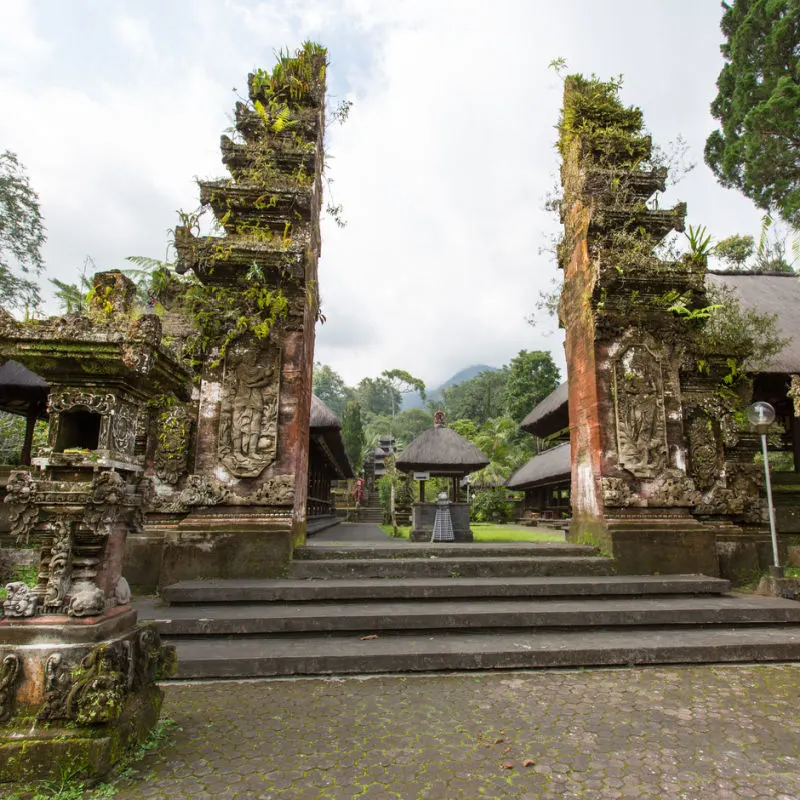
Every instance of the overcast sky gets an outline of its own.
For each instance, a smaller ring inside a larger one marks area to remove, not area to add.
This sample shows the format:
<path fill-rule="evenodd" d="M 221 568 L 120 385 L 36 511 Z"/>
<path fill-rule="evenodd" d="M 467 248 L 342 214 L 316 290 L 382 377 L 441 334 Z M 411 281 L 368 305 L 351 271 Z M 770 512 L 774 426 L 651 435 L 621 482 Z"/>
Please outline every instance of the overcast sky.
<path fill-rule="evenodd" d="M 474 362 L 501 366 L 522 349 L 548 349 L 563 367 L 563 336 L 548 318 L 534 328 L 526 323 L 539 295 L 559 274 L 552 255 L 543 251 L 558 224 L 542 205 L 556 183 L 558 159 L 554 148 L 562 82 L 547 64 L 557 56 L 567 60 L 569 71 L 624 77 L 623 101 L 643 107 L 647 127 L 662 146 L 682 134 L 698 167 L 662 200 L 662 206 L 678 199 L 689 202 L 688 222 L 707 225 L 717 240 L 733 233 L 758 234 L 760 215 L 748 199 L 718 186 L 701 158 L 705 137 L 716 126 L 708 111 L 720 67 L 720 3 L 711 0 L 316 0 L 0 0 L 0 148 L 17 152 L 40 196 L 49 237 L 45 252 L 48 275 L 73 282 L 87 254 L 102 268 L 124 268 L 129 254 L 165 258 L 177 209 L 195 209 L 199 197 L 193 178 L 223 175 L 218 146 L 220 133 L 230 125 L 235 87 L 244 92 L 247 71 L 274 64 L 274 51 L 312 39 L 329 47 L 329 104 L 352 99 L 351 119 L 327 133 L 333 198 L 344 207 L 345 229 L 324 219 L 320 283 L 327 323 L 317 330 L 316 360 L 332 365 L 351 384 L 389 368 L 403 368 L 434 386 Z"/>

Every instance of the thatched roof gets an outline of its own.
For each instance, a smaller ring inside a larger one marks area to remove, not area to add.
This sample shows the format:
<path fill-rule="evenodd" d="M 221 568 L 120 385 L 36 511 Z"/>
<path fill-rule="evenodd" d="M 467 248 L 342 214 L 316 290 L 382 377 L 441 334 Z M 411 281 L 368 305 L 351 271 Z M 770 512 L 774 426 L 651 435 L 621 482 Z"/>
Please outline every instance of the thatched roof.
<path fill-rule="evenodd" d="M 570 442 L 565 442 L 534 457 L 512 475 L 506 482 L 506 486 L 511 489 L 520 490 L 530 488 L 537 485 L 544 485 L 569 480 L 571 473 L 571 459 Z"/>
<path fill-rule="evenodd" d="M 28 414 L 31 409 L 41 418 L 45 418 L 46 399 L 49 391 L 49 384 L 36 374 L 14 360 L 7 360 L 0 368 L 0 410 L 18 414 Z"/>
<path fill-rule="evenodd" d="M 436 475 L 445 475 L 462 476 L 485 467 L 490 461 L 477 447 L 453 430 L 444 426 L 438 426 L 423 432 L 410 443 L 396 461 L 397 468 L 402 472 L 426 471 Z"/>
<path fill-rule="evenodd" d="M 310 429 L 341 429 L 342 426 L 339 418 L 326 404 L 315 395 L 312 395 L 311 409 L 310 414 Z"/>
<path fill-rule="evenodd" d="M 544 438 L 568 426 L 569 424 L 567 403 L 568 399 L 568 385 L 565 381 L 535 407 L 523 420 L 520 425 L 523 430 Z"/>
<path fill-rule="evenodd" d="M 800 280 L 797 275 L 786 273 L 724 272 L 709 272 L 707 276 L 707 284 L 726 287 L 732 290 L 744 309 L 755 309 L 760 313 L 777 314 L 777 326 L 780 336 L 791 339 L 784 349 L 768 362 L 757 366 L 757 371 L 769 373 L 800 373 Z"/>

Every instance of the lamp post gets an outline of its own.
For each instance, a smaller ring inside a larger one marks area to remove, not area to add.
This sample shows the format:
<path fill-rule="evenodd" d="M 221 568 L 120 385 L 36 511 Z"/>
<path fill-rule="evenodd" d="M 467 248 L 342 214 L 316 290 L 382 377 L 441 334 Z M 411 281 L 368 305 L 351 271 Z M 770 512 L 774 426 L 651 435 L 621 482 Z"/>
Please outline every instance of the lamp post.
<path fill-rule="evenodd" d="M 783 569 L 780 564 L 773 503 L 766 437 L 769 426 L 774 422 L 775 414 L 773 406 L 766 402 L 760 401 L 753 404 L 747 408 L 747 417 L 751 425 L 761 436 L 762 452 L 764 464 L 765 478 L 774 564 L 771 568 L 772 578 L 783 578 Z"/>

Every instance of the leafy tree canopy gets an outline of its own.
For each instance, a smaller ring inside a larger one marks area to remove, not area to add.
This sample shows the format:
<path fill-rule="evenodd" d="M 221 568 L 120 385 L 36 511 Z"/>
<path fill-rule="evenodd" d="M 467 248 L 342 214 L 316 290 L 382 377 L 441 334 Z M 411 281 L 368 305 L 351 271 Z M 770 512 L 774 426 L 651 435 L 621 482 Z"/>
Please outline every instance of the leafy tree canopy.
<path fill-rule="evenodd" d="M 713 132 L 706 141 L 705 160 L 723 185 L 737 188 L 767 212 L 774 210 L 793 227 L 800 227 L 800 80 L 800 0 L 735 0 L 723 4 L 721 27 L 726 40 L 720 47 L 726 62 L 717 80 L 718 94 L 711 106 L 712 115 L 721 122 L 721 129 Z"/>
<path fill-rule="evenodd" d="M 422 399 L 425 400 L 425 383 L 420 379 L 415 377 L 406 371 L 397 369 L 383 371 L 382 376 L 400 395 L 414 391 L 418 391 Z M 393 417 L 396 413 L 397 407 L 393 402 L 392 411 Z M 392 396 L 394 400 L 394 393 Z"/>
<path fill-rule="evenodd" d="M 40 301 L 38 285 L 34 278 L 42 271 L 44 264 L 41 251 L 46 239 L 44 225 L 41 215 L 38 196 L 31 186 L 23 167 L 14 153 L 6 151 L 0 154 L 0 307 L 13 308 L 35 307 Z"/>
<path fill-rule="evenodd" d="M 560 374 L 549 352 L 521 350 L 510 362 L 507 382 L 505 388 L 505 404 L 508 415 L 518 423 L 540 402 L 558 387 L 560 380 Z"/>
<path fill-rule="evenodd" d="M 390 381 L 382 377 L 376 378 L 365 378 L 360 381 L 355 390 L 356 396 L 363 409 L 377 415 L 393 415 L 394 410 L 399 407 L 402 398 L 398 389 L 394 387 Z"/>
<path fill-rule="evenodd" d="M 433 427 L 433 418 L 431 414 L 422 409 L 408 409 L 397 414 L 392 421 L 391 430 L 397 441 L 398 446 L 406 446 L 424 431 Z"/>
<path fill-rule="evenodd" d="M 505 389 L 509 370 L 505 367 L 500 370 L 482 372 L 470 380 L 442 390 L 438 401 L 430 405 L 431 410 L 436 411 L 435 407 L 441 407 L 446 413 L 449 420 L 470 419 L 480 427 L 489 419 L 503 415 L 505 408 Z"/>
<path fill-rule="evenodd" d="M 352 399 L 352 390 L 348 388 L 340 375 L 329 366 L 318 362 L 314 364 L 313 377 L 313 393 L 341 418 L 347 404 L 348 400 Z"/>
<path fill-rule="evenodd" d="M 366 439 L 362 421 L 360 404 L 354 401 L 349 401 L 342 416 L 342 437 L 346 453 L 355 472 L 361 470 Z"/>

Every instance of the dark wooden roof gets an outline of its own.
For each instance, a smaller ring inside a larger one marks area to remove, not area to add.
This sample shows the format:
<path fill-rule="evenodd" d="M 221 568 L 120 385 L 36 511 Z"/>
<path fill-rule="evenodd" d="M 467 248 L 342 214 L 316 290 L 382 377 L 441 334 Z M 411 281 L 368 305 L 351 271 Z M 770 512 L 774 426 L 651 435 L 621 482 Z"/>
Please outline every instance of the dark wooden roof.
<path fill-rule="evenodd" d="M 27 415 L 31 409 L 39 418 L 46 418 L 45 409 L 49 386 L 41 377 L 14 360 L 9 360 L 0 366 L 0 410 L 11 413 Z"/>
<path fill-rule="evenodd" d="M 506 482 L 506 486 L 511 489 L 520 490 L 531 488 L 537 485 L 545 485 L 569 480 L 571 473 L 571 458 L 570 443 L 566 442 L 541 453 L 531 459 L 511 476 Z"/>
<path fill-rule="evenodd" d="M 450 428 L 443 426 L 439 426 L 424 431 L 411 442 L 397 459 L 396 467 L 403 472 L 424 471 L 442 475 L 464 475 L 483 468 L 489 463 L 489 459 L 473 444 Z"/>
<path fill-rule="evenodd" d="M 784 349 L 765 364 L 757 365 L 757 372 L 774 373 L 800 373 L 800 278 L 796 275 L 784 273 L 732 272 L 708 272 L 707 279 L 708 284 L 729 287 L 740 302 L 743 308 L 756 310 L 760 313 L 776 314 L 779 334 L 790 340 Z"/>

